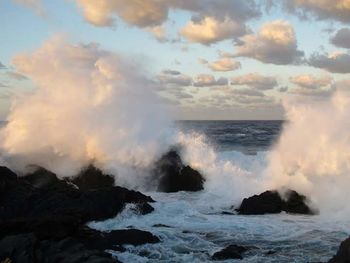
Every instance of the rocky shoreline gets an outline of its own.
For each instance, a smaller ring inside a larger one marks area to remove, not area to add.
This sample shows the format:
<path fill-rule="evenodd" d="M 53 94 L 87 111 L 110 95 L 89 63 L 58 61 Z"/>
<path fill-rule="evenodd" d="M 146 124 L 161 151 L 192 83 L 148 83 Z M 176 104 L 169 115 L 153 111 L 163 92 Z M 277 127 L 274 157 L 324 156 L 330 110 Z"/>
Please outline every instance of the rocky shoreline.
<path fill-rule="evenodd" d="M 73 179 L 59 180 L 56 175 L 44 169 L 40 168 L 24 177 L 20 177 L 6 167 L 0 167 L 0 262 L 119 262 L 117 258 L 106 251 L 125 251 L 124 245 L 138 245 L 161 242 L 160 238 L 147 231 L 135 229 L 128 229 L 114 230 L 107 233 L 94 230 L 87 227 L 86 222 L 104 220 L 114 217 L 123 210 L 126 205 L 131 204 L 136 212 L 142 215 L 150 213 L 154 210 L 152 206 L 154 199 L 139 192 L 116 186 L 113 177 L 105 174 L 94 166 L 89 166 Z M 158 190 L 165 192 L 188 191 L 198 191 L 203 189 L 204 178 L 199 172 L 184 164 L 176 151 L 170 151 L 155 164 L 154 177 L 158 184 Z M 287 190 L 283 199 L 277 191 L 269 191 L 244 199 L 235 213 L 243 215 L 252 215 L 282 212 L 311 215 L 315 212 L 307 205 L 307 198 L 291 190 Z M 212 260 L 242 259 L 244 252 L 250 249 L 235 244 L 231 244 L 211 256 Z M 329 262 L 334 263 L 341 263 L 350 262 L 350 239 L 346 239 L 341 245 L 338 252 Z"/>

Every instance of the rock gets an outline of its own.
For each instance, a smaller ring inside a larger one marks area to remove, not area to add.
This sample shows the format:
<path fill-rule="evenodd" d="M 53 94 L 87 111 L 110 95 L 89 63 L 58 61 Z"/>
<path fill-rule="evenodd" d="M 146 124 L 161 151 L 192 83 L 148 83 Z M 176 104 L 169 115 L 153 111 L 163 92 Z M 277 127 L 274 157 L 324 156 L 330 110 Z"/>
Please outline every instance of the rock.
<path fill-rule="evenodd" d="M 111 175 L 105 174 L 99 169 L 98 169 L 92 165 L 89 165 L 89 166 L 81 171 L 80 174 L 71 180 L 80 190 L 84 191 L 103 188 L 110 187 L 114 186 L 114 177 Z"/>
<path fill-rule="evenodd" d="M 52 190 L 56 190 L 69 188 L 73 188 L 73 187 L 69 182 L 65 180 L 61 180 L 57 178 L 56 174 L 53 173 L 41 167 L 36 167 L 34 171 L 34 172 L 28 174 L 20 178 L 20 179 L 25 181 L 35 188 L 38 188 Z"/>
<path fill-rule="evenodd" d="M 330 263 L 350 263 L 350 237 L 347 238 L 347 239 L 342 242 L 341 243 L 339 248 L 336 254 L 332 259 L 327 262 Z"/>
<path fill-rule="evenodd" d="M 180 156 L 174 149 L 165 154 L 156 162 L 154 172 L 155 176 L 158 180 L 158 190 L 164 192 L 190 191 L 198 191 L 203 190 L 203 184 L 205 180 L 201 174 L 197 171 L 193 169 L 189 166 L 185 166 L 182 161 Z"/>
<path fill-rule="evenodd" d="M 213 260 L 217 260 L 236 259 L 243 259 L 242 254 L 243 253 L 248 249 L 242 246 L 234 245 L 230 245 L 225 248 L 213 254 L 212 259 Z"/>
<path fill-rule="evenodd" d="M 236 211 L 240 214 L 248 215 L 269 214 L 279 213 L 283 211 L 288 213 L 301 214 L 313 214 L 312 210 L 307 206 L 306 201 L 306 197 L 297 193 L 296 191 L 291 190 L 287 190 L 286 195 L 286 200 L 282 199 L 277 191 L 267 191 L 259 195 L 255 195 L 250 197 L 243 200 L 240 206 Z"/>
<path fill-rule="evenodd" d="M 90 263 L 114 263 L 120 261 L 113 259 L 111 255 L 103 251 L 87 249 L 83 244 L 74 239 L 70 238 L 59 240 L 38 240 L 34 234 L 30 233 L 31 234 L 26 234 L 4 237 L 0 242 L 0 262 L 4 262 L 6 260 L 9 262 L 19 262 L 24 263 L 41 262 L 52 263 L 56 262 L 79 263 L 87 262 Z"/>
<path fill-rule="evenodd" d="M 148 202 L 153 202 L 152 198 L 139 192 L 129 190 L 125 188 L 115 186 L 113 187 L 82 191 L 73 187 L 68 183 L 64 182 L 62 183 L 58 182 L 54 183 L 56 180 L 51 173 L 41 173 L 40 176 L 34 175 L 35 180 L 20 179 L 6 176 L 1 176 L 0 211 L 0 220 L 9 220 L 17 218 L 36 218 L 48 216 L 57 216 L 59 215 L 76 217 L 76 220 L 84 222 L 95 220 L 103 220 L 113 217 L 121 211 L 127 203 L 135 203 L 140 207 L 140 211 L 144 214 L 153 211 L 153 208 L 146 204 Z M 46 174 L 49 179 L 44 179 Z M 38 180 L 41 184 L 38 188 Z M 30 184 L 34 182 L 34 185 Z"/>

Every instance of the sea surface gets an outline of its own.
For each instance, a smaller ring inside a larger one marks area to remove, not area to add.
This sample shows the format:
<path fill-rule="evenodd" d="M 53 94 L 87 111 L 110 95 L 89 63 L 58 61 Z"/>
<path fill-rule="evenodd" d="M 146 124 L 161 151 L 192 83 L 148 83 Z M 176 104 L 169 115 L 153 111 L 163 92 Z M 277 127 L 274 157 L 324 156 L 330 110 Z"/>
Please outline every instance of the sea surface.
<path fill-rule="evenodd" d="M 350 226 L 349 221 L 330 219 L 321 215 L 309 216 L 284 214 L 255 216 L 242 216 L 233 214 L 232 205 L 237 205 L 226 198 L 235 195 L 237 190 L 230 192 L 230 186 L 228 178 L 226 183 L 225 181 L 201 192 L 191 193 L 182 192 L 169 194 L 153 192 L 146 193 L 157 201 L 152 205 L 156 209 L 153 213 L 143 216 L 136 214 L 131 207 L 126 207 L 122 213 L 115 218 L 100 222 L 91 222 L 89 226 L 104 231 L 127 228 L 131 227 L 149 231 L 160 237 L 161 242 L 157 244 L 149 244 L 137 247 L 127 246 L 126 252 L 110 252 L 124 262 L 211 262 L 210 257 L 216 252 L 228 245 L 233 244 L 246 246 L 250 248 L 244 255 L 244 260 L 229 260 L 225 262 L 326 262 L 335 254 L 340 242 L 350 234 Z M 175 123 L 184 134 L 197 133 L 204 134 L 210 144 L 215 150 L 218 160 L 225 160 L 225 166 L 233 167 L 231 176 L 238 176 L 234 173 L 255 175 L 256 167 L 266 167 L 266 155 L 277 141 L 283 127 L 283 121 L 180 121 Z M 221 176 L 222 171 L 228 170 L 217 167 L 217 180 L 227 180 Z M 207 158 L 203 153 L 203 159 Z"/>

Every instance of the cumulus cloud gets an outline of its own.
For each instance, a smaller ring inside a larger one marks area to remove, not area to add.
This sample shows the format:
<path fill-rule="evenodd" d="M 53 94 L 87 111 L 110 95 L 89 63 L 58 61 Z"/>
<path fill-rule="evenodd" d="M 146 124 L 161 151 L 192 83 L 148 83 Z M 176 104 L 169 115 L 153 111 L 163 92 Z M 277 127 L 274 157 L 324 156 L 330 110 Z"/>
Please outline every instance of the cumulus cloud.
<path fill-rule="evenodd" d="M 348 28 L 343 28 L 339 30 L 338 30 L 336 34 L 331 38 L 331 43 L 336 46 L 338 47 L 350 49 L 350 29 Z"/>
<path fill-rule="evenodd" d="M 267 90 L 272 89 L 278 85 L 277 81 L 275 77 L 267 76 L 263 76 L 259 74 L 255 73 L 250 73 L 245 75 L 231 78 L 231 85 L 244 85 L 260 90 Z"/>
<path fill-rule="evenodd" d="M 228 82 L 227 78 L 221 77 L 217 79 L 212 75 L 208 74 L 201 74 L 196 77 L 194 82 L 193 85 L 197 87 L 201 87 L 218 86 L 223 86 L 228 84 Z"/>
<path fill-rule="evenodd" d="M 278 91 L 282 93 L 283 93 L 287 92 L 289 88 L 287 87 L 289 86 L 283 86 L 279 88 Z"/>
<path fill-rule="evenodd" d="M 180 35 L 192 42 L 200 43 L 206 45 L 210 44 L 244 34 L 246 30 L 244 25 L 227 17 L 223 20 L 220 20 L 214 17 L 205 17 L 199 21 L 195 21 L 191 20 L 180 30 Z"/>
<path fill-rule="evenodd" d="M 333 73 L 350 73 L 350 54 L 348 53 L 340 52 L 336 52 L 331 54 L 325 53 L 324 54 L 316 53 L 312 54 L 308 61 L 308 63 L 312 66 L 319 68 L 321 68 Z"/>
<path fill-rule="evenodd" d="M 208 64 L 209 68 L 213 70 L 214 71 L 219 71 L 223 72 L 236 70 L 240 68 L 241 68 L 241 63 L 238 61 L 233 60 L 232 58 L 224 57 L 218 60 Z"/>
<path fill-rule="evenodd" d="M 150 30 L 154 33 L 157 38 L 162 40 L 164 36 L 164 31 L 160 26 L 166 21 L 171 10 L 183 10 L 192 13 L 192 18 L 179 33 L 192 42 L 197 42 L 205 44 L 210 44 L 225 39 L 239 36 L 245 33 L 246 29 L 245 23 L 250 19 L 257 17 L 261 14 L 258 6 L 254 0 L 248 0 L 244 1 L 238 0 L 222 0 L 218 1 L 214 0 L 161 0 L 149 0 L 145 1 L 139 0 L 75 0 L 83 15 L 86 21 L 96 26 L 105 27 L 113 27 L 116 19 L 118 17 L 128 24 Z"/>
<path fill-rule="evenodd" d="M 333 79 L 329 76 L 326 76 L 316 77 L 312 75 L 308 74 L 304 74 L 296 76 L 290 78 L 290 81 L 294 84 L 307 89 L 315 89 L 327 86 L 331 84 L 332 80 Z"/>
<path fill-rule="evenodd" d="M 297 48 L 297 42 L 294 30 L 292 26 L 289 22 L 282 20 L 277 20 L 265 24 L 262 26 L 257 34 L 251 34 L 241 37 L 239 42 L 236 44 L 237 50 L 234 56 L 254 58 L 265 63 L 269 63 L 281 65 L 291 64 L 300 62 L 301 58 L 303 57 L 304 53 Z"/>
<path fill-rule="evenodd" d="M 304 15 L 306 13 L 311 13 L 320 19 L 334 19 L 343 22 L 350 22 L 350 5 L 349 0 L 289 0 L 285 2 L 287 6 L 290 10 L 298 12 Z"/>
<path fill-rule="evenodd" d="M 151 32 L 158 41 L 163 42 L 167 40 L 165 27 L 163 26 L 156 26 L 148 28 L 148 31 Z"/>
<path fill-rule="evenodd" d="M 192 78 L 189 76 L 185 75 L 180 72 L 172 70 L 163 70 L 161 74 L 157 76 L 158 79 L 160 83 L 165 85 L 182 86 L 188 86 L 192 85 Z"/>

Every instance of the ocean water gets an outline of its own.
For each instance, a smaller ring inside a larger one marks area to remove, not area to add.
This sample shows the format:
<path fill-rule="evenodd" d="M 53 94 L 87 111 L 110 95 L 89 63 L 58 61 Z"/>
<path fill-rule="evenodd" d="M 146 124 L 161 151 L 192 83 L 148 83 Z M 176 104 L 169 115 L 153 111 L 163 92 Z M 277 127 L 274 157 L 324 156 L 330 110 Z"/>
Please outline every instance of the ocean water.
<path fill-rule="evenodd" d="M 277 215 L 243 216 L 232 214 L 234 206 L 238 205 L 236 195 L 237 188 L 231 188 L 228 177 L 222 177 L 221 173 L 228 170 L 216 166 L 210 170 L 218 173 L 216 178 L 220 183 L 207 183 L 204 191 L 193 193 L 182 192 L 176 193 L 169 193 L 147 192 L 157 202 L 151 205 L 156 209 L 153 213 L 143 216 L 136 214 L 132 208 L 127 206 L 122 213 L 115 218 L 100 222 L 91 222 L 88 226 L 103 231 L 109 231 L 114 229 L 135 228 L 149 231 L 160 237 L 161 242 L 157 244 L 149 244 L 136 247 L 127 245 L 124 253 L 109 251 L 123 262 L 211 262 L 210 257 L 216 252 L 228 245 L 233 244 L 246 246 L 250 248 L 244 255 L 244 260 L 228 260 L 228 262 L 326 262 L 335 254 L 340 242 L 350 234 L 350 222 L 343 219 L 328 218 L 321 215 L 309 216 L 282 214 Z M 209 144 L 213 146 L 221 165 L 236 167 L 226 172 L 231 176 L 244 175 L 255 176 L 258 170 L 266 166 L 266 154 L 277 140 L 283 125 L 283 121 L 183 121 L 175 123 L 184 134 L 197 133 L 204 134 Z"/>
<path fill-rule="evenodd" d="M 233 212 L 232 205 L 238 205 L 226 197 L 231 194 L 226 188 L 224 193 L 222 186 L 218 184 L 217 188 L 206 189 L 202 192 L 192 193 L 181 192 L 172 194 L 152 192 L 147 193 L 157 202 L 153 204 L 155 212 L 144 216 L 137 215 L 130 207 L 126 207 L 123 213 L 112 219 L 101 222 L 91 222 L 89 226 L 104 231 L 133 227 L 148 231 L 160 237 L 161 242 L 157 244 L 149 244 L 137 247 L 127 246 L 127 251 L 122 253 L 110 251 L 124 262 L 211 262 L 210 256 L 227 245 L 236 244 L 250 247 L 249 251 L 244 254 L 244 259 L 236 262 L 325 262 L 333 256 L 342 240 L 349 235 L 350 223 L 343 220 L 338 221 L 320 215 L 312 216 L 291 215 L 287 214 L 255 216 L 243 216 L 229 214 Z M 255 173 L 257 167 L 266 167 L 266 154 L 276 141 L 282 129 L 283 122 L 279 121 L 184 121 L 175 123 L 186 135 L 194 132 L 204 134 L 210 144 L 214 147 L 219 159 L 227 161 L 239 167 L 239 171 Z M 226 262 L 235 262 L 234 259 Z M 232 196 L 236 195 L 232 190 Z"/>

